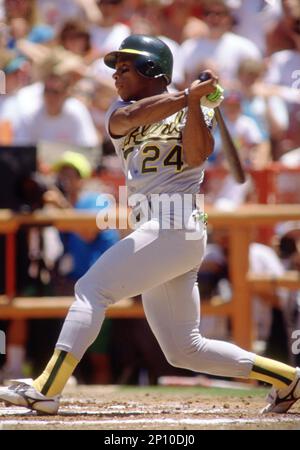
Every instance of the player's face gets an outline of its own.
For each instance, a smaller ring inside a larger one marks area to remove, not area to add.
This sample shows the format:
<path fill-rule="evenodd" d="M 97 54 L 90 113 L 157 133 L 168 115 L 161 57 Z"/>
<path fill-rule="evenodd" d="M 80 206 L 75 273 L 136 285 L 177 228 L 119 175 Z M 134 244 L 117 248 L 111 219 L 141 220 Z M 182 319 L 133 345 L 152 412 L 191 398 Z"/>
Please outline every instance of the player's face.
<path fill-rule="evenodd" d="M 116 88 L 119 95 L 124 101 L 135 100 L 140 99 L 144 97 L 145 85 L 145 78 L 140 75 L 135 69 L 134 64 L 132 60 L 123 58 L 121 57 L 116 64 L 116 70 L 113 76 L 115 83 Z"/>

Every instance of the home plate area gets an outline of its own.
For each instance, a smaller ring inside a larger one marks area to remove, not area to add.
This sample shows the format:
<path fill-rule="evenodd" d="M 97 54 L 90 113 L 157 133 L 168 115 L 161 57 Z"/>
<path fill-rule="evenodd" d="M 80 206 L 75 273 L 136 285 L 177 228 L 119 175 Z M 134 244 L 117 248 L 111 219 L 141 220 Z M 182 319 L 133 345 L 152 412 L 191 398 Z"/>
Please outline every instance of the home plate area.
<path fill-rule="evenodd" d="M 215 429 L 300 429 L 300 402 L 294 406 L 288 414 L 278 415 L 260 415 L 259 411 L 265 405 L 264 398 L 268 389 L 260 388 L 246 390 L 214 388 L 162 387 L 86 386 L 76 386 L 65 390 L 58 416 L 42 416 L 23 408 L 13 406 L 7 407 L 0 401 L 0 430 L 21 429 L 71 429 L 83 430 L 87 429 L 108 430 L 180 430 Z"/>

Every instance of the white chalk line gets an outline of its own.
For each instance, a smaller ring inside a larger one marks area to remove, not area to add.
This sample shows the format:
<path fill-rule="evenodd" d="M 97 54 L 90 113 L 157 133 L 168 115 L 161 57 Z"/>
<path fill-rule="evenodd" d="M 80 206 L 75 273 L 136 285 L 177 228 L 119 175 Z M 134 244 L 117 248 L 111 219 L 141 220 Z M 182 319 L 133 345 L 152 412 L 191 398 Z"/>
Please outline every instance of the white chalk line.
<path fill-rule="evenodd" d="M 166 409 L 156 410 L 158 409 L 132 409 L 124 411 L 123 407 L 119 410 L 116 406 L 109 408 L 102 409 L 98 408 L 86 410 L 76 404 L 67 409 L 60 408 L 59 413 L 61 415 L 75 416 L 79 415 L 122 415 L 126 416 L 130 415 L 153 414 L 157 415 L 166 414 Z M 212 409 L 182 409 L 177 411 L 178 414 L 209 414 L 224 413 L 224 409 L 220 408 L 216 408 Z M 7 408 L 0 408 L 0 416 L 18 415 L 23 416 L 32 411 L 23 407 L 9 407 Z M 243 410 L 239 409 L 239 413 L 246 412 L 246 410 L 242 411 Z M 175 414 L 170 408 L 170 413 Z"/>
<path fill-rule="evenodd" d="M 41 425 L 45 426 L 62 425 L 67 428 L 68 427 L 74 428 L 74 425 L 86 426 L 113 425 L 128 425 L 151 424 L 152 426 L 161 425 L 196 425 L 200 426 L 238 424 L 261 424 L 276 423 L 281 422 L 290 423 L 295 423 L 295 418 L 285 418 L 281 417 L 279 418 L 261 418 L 257 419 L 227 418 L 205 419 L 137 419 L 125 419 L 119 420 L 115 419 L 111 420 L 96 421 L 82 420 L 74 422 L 68 422 L 57 420 L 52 421 L 42 420 L 27 420 L 22 423 L 17 420 L 9 420 L 0 422 L 0 429 L 4 429 L 8 426 L 14 426 L 19 425 L 23 426 L 34 425 L 36 426 Z"/>

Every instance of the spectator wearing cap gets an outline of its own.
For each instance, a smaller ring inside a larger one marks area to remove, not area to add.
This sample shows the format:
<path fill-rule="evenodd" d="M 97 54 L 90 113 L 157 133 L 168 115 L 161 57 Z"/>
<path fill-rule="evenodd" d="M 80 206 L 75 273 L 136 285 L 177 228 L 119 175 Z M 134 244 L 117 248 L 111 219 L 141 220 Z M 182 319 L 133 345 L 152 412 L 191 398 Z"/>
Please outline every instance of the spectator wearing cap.
<path fill-rule="evenodd" d="M 92 174 L 92 168 L 87 158 L 82 154 L 71 151 L 66 151 L 59 160 L 54 163 L 53 170 L 56 175 L 56 185 L 59 189 L 49 190 L 44 194 L 44 199 L 47 204 L 51 204 L 61 209 L 70 208 L 81 210 L 100 211 L 103 207 L 103 201 L 98 201 L 101 196 L 98 192 L 89 192 L 88 187 L 86 184 Z M 85 230 L 78 233 L 67 233 L 68 238 L 68 242 L 65 241 L 65 248 L 72 246 L 72 249 L 78 249 L 74 254 L 72 250 L 73 260 L 73 267 L 68 275 L 73 281 L 82 276 L 87 270 L 109 246 L 118 240 L 119 234 L 114 230 L 107 230 L 99 232 L 98 230 Z"/>
<path fill-rule="evenodd" d="M 8 42 L 8 48 L 12 49 L 16 47 L 16 42 L 20 39 L 25 38 L 31 42 L 40 43 L 49 42 L 54 39 L 54 31 L 50 26 L 39 23 L 37 6 L 35 0 L 5 0 L 4 3 L 7 22 L 10 28 L 10 38 Z"/>
<path fill-rule="evenodd" d="M 75 282 L 92 266 L 101 255 L 119 240 L 119 233 L 115 230 L 110 229 L 101 231 L 86 229 L 79 232 L 59 233 L 63 247 L 63 254 L 58 261 L 57 265 L 56 288 L 56 295 L 72 295 Z M 75 209 L 79 211 L 96 211 L 103 210 L 103 205 L 110 206 L 106 198 L 101 200 L 102 194 L 95 192 L 90 192 L 86 185 L 92 173 L 92 168 L 87 158 L 79 153 L 70 151 L 63 153 L 61 158 L 54 163 L 53 170 L 56 175 L 56 189 L 45 192 L 44 199 L 47 204 L 51 204 L 61 209 Z M 105 328 L 100 332 L 105 335 L 104 343 L 99 344 L 97 339 L 84 359 L 90 363 L 90 372 L 86 382 L 97 383 L 110 383 L 110 365 L 107 346 L 110 332 L 110 322 L 106 321 Z"/>
<path fill-rule="evenodd" d="M 206 60 L 212 61 L 222 81 L 233 80 L 236 76 L 237 70 L 239 65 L 242 60 L 247 58 L 260 59 L 261 55 L 259 49 L 249 40 L 231 32 L 233 21 L 232 11 L 224 0 L 205 0 L 203 3 L 203 20 L 208 28 L 208 33 L 206 37 L 200 38 L 188 39 L 182 43 L 180 53 L 186 74 L 187 81 L 197 78 L 200 66 Z"/>

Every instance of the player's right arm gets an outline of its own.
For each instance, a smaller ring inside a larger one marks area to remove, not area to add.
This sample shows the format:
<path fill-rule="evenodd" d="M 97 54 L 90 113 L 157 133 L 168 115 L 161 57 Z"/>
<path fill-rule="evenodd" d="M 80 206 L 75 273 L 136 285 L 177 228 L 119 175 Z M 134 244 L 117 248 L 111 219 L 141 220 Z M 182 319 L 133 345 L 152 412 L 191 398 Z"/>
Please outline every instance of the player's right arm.
<path fill-rule="evenodd" d="M 205 120 L 204 115 L 200 106 L 198 95 L 198 91 L 202 84 L 200 81 L 194 81 L 190 88 L 187 103 L 187 117 L 185 127 L 184 127 L 182 140 L 185 160 L 190 167 L 196 167 L 202 165 L 210 155 L 212 153 L 214 146 L 214 140 L 210 130 Z M 218 79 L 212 75 L 213 90 L 215 90 Z"/>
<path fill-rule="evenodd" d="M 187 99 L 184 91 L 173 93 L 165 93 L 144 98 L 133 103 L 125 107 L 117 109 L 111 116 L 109 122 L 109 131 L 111 136 L 124 136 L 129 133 L 132 129 L 142 126 L 152 124 L 160 121 L 172 115 L 187 106 Z M 215 87 L 211 79 L 202 83 L 198 83 L 194 90 L 194 96 L 197 96 L 199 106 L 201 97 L 205 96 L 215 91 Z"/>

